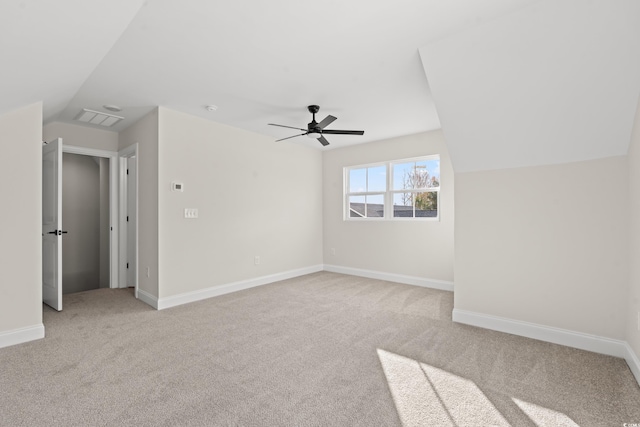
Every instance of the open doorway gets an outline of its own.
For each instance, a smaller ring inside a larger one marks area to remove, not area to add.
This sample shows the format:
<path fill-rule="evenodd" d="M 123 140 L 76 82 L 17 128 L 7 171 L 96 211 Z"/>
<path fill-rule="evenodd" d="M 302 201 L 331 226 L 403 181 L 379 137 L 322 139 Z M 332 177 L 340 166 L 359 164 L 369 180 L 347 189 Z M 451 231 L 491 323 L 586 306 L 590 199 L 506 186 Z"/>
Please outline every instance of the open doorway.
<path fill-rule="evenodd" d="M 114 152 L 68 145 L 63 145 L 62 149 L 63 155 L 63 213 L 62 220 L 65 225 L 65 203 L 74 198 L 80 206 L 68 223 L 71 227 L 75 218 L 78 222 L 75 226 L 89 227 L 86 223 L 98 225 L 98 235 L 93 236 L 94 245 L 92 251 L 94 260 L 97 252 L 98 260 L 93 262 L 98 265 L 97 276 L 98 286 L 93 289 L 105 287 L 114 288 L 120 287 L 118 276 L 119 258 L 118 260 L 119 237 L 117 232 L 119 215 L 118 206 L 118 153 Z M 64 265 L 70 267 L 73 263 L 66 263 L 63 249 L 63 293 L 70 293 L 66 289 Z M 64 166 L 68 164 L 73 164 L 72 174 L 66 174 Z M 90 182 L 85 185 L 76 182 L 82 179 L 86 179 Z M 82 208 L 82 196 L 87 197 L 87 204 Z M 73 280 L 71 274 L 67 276 L 72 281 L 68 286 L 73 290 Z M 72 190 L 77 190 L 80 194 L 75 196 L 70 195 Z M 88 174 L 87 169 L 93 168 L 93 175 Z M 84 230 L 79 227 L 77 235 Z M 66 191 L 66 185 L 73 186 Z M 85 169 L 83 174 L 79 174 L 81 169 Z M 68 243 L 74 248 L 70 238 Z M 70 237 L 72 233 L 68 233 L 65 238 Z M 78 216 L 87 216 L 79 220 Z M 92 274 L 94 278 L 96 274 L 95 269 Z M 76 236 L 81 241 L 83 236 Z M 76 244 L 75 249 L 82 248 Z M 97 240 L 99 246 L 94 246 Z M 92 188 L 95 193 L 91 195 Z M 80 257 L 76 254 L 70 256 Z M 77 273 L 77 269 L 72 272 Z"/>
<path fill-rule="evenodd" d="M 70 153 L 63 151 L 62 182 L 62 227 L 67 233 L 62 240 L 62 272 L 63 294 L 67 294 L 96 289 L 110 287 L 110 260 L 109 251 L 110 245 L 109 158 Z"/>

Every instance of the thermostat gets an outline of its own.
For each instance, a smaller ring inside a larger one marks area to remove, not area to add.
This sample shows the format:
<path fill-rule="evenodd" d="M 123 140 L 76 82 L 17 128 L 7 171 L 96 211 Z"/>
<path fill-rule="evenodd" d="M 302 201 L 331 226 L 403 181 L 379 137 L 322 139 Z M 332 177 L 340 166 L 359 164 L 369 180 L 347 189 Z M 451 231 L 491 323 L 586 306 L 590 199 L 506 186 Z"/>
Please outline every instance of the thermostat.
<path fill-rule="evenodd" d="M 174 191 L 183 192 L 184 188 L 184 184 L 180 182 L 172 182 L 172 191 Z"/>

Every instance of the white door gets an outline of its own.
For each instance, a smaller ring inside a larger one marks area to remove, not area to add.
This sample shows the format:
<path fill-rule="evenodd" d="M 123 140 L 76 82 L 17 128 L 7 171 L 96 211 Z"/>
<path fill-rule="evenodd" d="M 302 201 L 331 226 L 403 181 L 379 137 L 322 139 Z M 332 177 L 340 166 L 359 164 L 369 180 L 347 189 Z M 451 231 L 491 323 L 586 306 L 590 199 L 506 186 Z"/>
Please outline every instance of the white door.
<path fill-rule="evenodd" d="M 59 138 L 43 146 L 42 189 L 42 247 L 43 253 L 42 264 L 43 280 L 42 287 L 43 302 L 58 311 L 62 311 L 62 233 L 62 191 L 62 139 Z"/>

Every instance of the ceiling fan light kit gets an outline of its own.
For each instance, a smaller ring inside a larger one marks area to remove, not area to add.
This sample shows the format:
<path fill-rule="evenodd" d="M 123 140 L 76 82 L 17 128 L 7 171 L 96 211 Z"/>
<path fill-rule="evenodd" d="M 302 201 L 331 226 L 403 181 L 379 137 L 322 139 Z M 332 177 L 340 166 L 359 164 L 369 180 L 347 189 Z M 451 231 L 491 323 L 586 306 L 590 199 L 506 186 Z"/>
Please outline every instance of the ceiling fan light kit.
<path fill-rule="evenodd" d="M 312 115 L 312 121 L 308 125 L 306 129 L 283 125 L 269 123 L 269 125 L 294 129 L 302 131 L 305 133 L 277 140 L 276 142 L 301 136 L 306 135 L 307 137 L 317 139 L 324 147 L 330 144 L 324 137 L 323 134 L 361 135 L 363 135 L 365 131 L 343 130 L 325 130 L 325 127 L 337 119 L 336 117 L 329 115 L 319 123 L 315 121 L 315 114 L 319 111 L 320 107 L 317 105 L 309 105 L 307 108 Z"/>

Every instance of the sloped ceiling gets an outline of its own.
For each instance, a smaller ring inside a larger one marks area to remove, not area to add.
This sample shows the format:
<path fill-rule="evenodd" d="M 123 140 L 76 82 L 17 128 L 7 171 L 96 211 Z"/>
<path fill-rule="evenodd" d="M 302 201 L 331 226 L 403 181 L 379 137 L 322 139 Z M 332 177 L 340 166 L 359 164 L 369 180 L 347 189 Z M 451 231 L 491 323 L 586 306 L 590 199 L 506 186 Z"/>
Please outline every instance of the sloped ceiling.
<path fill-rule="evenodd" d="M 507 16 L 503 16 L 445 38 L 424 45 L 419 51 L 435 102 L 456 172 L 463 172 L 571 162 L 626 154 L 629 142 L 640 89 L 640 3 L 636 0 L 554 0 L 533 3 Z"/>
<path fill-rule="evenodd" d="M 40 99 L 44 103 L 44 121 L 71 122 L 83 107 L 105 112 L 103 104 L 122 106 L 125 119 L 112 129 L 119 132 L 159 105 L 279 139 L 293 134 L 297 131 L 267 126 L 270 122 L 305 128 L 310 119 L 306 105 L 320 104 L 319 119 L 330 113 L 339 119 L 330 126 L 335 129 L 365 129 L 365 136 L 331 136 L 331 147 L 382 139 L 439 128 L 440 122 L 417 49 L 452 35 L 516 12 L 536 1 L 532 0 L 409 0 L 398 1 L 338 0 L 313 1 L 305 0 L 241 0 L 230 2 L 203 0 L 115 0 L 105 1 L 69 0 L 3 0 L 0 4 L 0 114 Z M 300 138 L 286 141 L 321 148 L 317 141 Z M 217 112 L 205 111 L 206 104 L 217 104 Z"/>
<path fill-rule="evenodd" d="M 25 1 L 3 0 L 0 4 L 0 114 L 31 103 L 44 101 L 44 115 L 47 120 L 55 119 L 64 110 L 79 89 L 108 53 L 135 16 L 144 0 L 115 0 L 99 2 L 80 0 L 48 1 Z"/>

